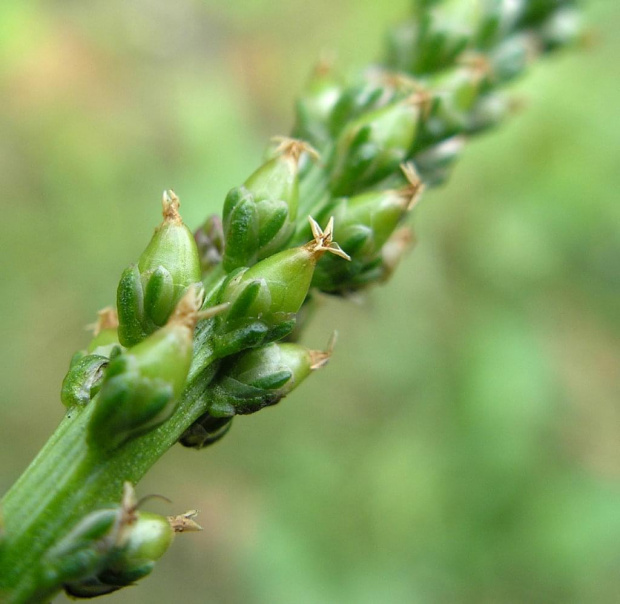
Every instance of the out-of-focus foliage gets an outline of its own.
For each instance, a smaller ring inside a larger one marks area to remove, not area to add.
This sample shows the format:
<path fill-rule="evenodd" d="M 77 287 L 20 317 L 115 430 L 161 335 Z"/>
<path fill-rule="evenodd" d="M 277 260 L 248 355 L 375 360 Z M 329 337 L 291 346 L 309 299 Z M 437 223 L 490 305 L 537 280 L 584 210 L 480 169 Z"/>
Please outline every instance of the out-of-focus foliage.
<path fill-rule="evenodd" d="M 620 591 L 620 234 L 620 122 L 617 115 L 620 9 L 611 0 L 590 0 L 586 13 L 595 31 L 591 47 L 550 60 L 517 86 L 525 108 L 507 127 L 472 144 L 447 188 L 429 193 L 415 214 L 419 243 L 388 285 L 372 292 L 362 305 L 326 300 L 305 343 L 321 348 L 335 327 L 341 336 L 332 364 L 273 410 L 238 420 L 229 437 L 204 453 L 174 448 L 140 485 L 140 495 L 157 492 L 174 499 L 175 508 L 199 508 L 204 532 L 178 540 L 147 583 L 110 597 L 110 602 L 172 602 L 182 594 L 185 603 L 616 602 Z M 95 320 L 95 310 L 112 302 L 120 271 L 145 245 L 158 222 L 161 191 L 171 186 L 180 195 L 185 222 L 195 227 L 257 163 L 267 137 L 290 130 L 292 101 L 322 49 L 336 49 L 343 65 L 361 66 L 378 55 L 385 26 L 405 14 L 409 2 L 264 0 L 234 2 L 141 0 L 26 2 L 4 0 L 0 5 L 0 173 L 2 177 L 0 349 L 0 490 L 7 490 L 64 413 L 58 391 L 72 352 L 88 340 L 81 326 Z M 171 514 L 165 503 L 151 501 L 146 507 Z"/>

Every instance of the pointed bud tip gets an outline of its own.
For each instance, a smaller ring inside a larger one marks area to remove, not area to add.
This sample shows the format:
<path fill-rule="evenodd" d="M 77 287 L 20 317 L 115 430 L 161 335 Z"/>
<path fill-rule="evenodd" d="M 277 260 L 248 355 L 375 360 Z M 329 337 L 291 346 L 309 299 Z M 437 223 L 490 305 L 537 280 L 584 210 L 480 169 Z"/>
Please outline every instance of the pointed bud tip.
<path fill-rule="evenodd" d="M 405 211 L 410 211 L 419 201 L 425 189 L 425 187 L 413 162 L 408 162 L 410 163 L 401 164 L 400 168 L 408 183 L 407 185 L 400 190 L 405 206 Z"/>
<path fill-rule="evenodd" d="M 197 510 L 191 510 L 182 514 L 174 516 L 168 516 L 167 519 L 171 527 L 175 533 L 194 532 L 202 531 L 203 529 L 194 519 L 198 514 Z"/>
<path fill-rule="evenodd" d="M 290 157 L 297 164 L 302 154 L 306 152 L 313 161 L 320 161 L 320 155 L 317 150 L 313 148 L 310 144 L 305 141 L 282 136 L 277 136 L 272 138 L 272 142 L 277 143 L 278 145 L 275 152 L 284 156 L 285 157 Z"/>
<path fill-rule="evenodd" d="M 325 252 L 329 252 L 342 258 L 349 261 L 351 260 L 350 256 L 345 252 L 340 247 L 337 243 L 333 241 L 334 218 L 331 217 L 324 231 L 320 226 L 311 216 L 307 216 L 309 221 L 314 239 L 304 246 L 308 250 L 319 259 Z"/>
<path fill-rule="evenodd" d="M 326 351 L 310 350 L 309 353 L 311 361 L 310 369 L 314 371 L 325 367 L 331 358 L 337 339 L 337 333 L 335 330 L 329 339 Z"/>
<path fill-rule="evenodd" d="M 179 212 L 180 202 L 178 196 L 171 190 L 166 190 L 163 192 L 162 201 L 163 213 L 164 222 L 171 223 L 180 224 L 183 222 Z"/>

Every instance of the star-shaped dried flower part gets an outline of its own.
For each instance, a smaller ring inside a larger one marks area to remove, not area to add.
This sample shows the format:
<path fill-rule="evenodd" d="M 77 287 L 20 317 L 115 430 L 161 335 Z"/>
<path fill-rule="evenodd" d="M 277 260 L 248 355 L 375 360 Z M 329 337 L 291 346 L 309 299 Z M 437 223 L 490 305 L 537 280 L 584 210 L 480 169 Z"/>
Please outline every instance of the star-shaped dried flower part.
<path fill-rule="evenodd" d="M 344 252 L 337 243 L 333 241 L 334 218 L 331 217 L 327 225 L 323 231 L 319 225 L 310 215 L 307 220 L 309 220 L 314 240 L 309 242 L 304 247 L 312 252 L 317 259 L 326 252 L 329 252 L 350 261 L 350 256 Z"/>
<path fill-rule="evenodd" d="M 302 154 L 305 153 L 314 161 L 320 161 L 320 155 L 317 150 L 313 148 L 310 144 L 302 140 L 281 136 L 274 136 L 271 140 L 278 145 L 275 150 L 275 153 L 291 158 L 297 164 Z"/>
<path fill-rule="evenodd" d="M 168 516 L 167 519 L 171 527 L 175 533 L 194 532 L 203 531 L 202 527 L 193 519 L 198 515 L 198 510 L 189 510 L 183 514 L 172 516 Z"/>

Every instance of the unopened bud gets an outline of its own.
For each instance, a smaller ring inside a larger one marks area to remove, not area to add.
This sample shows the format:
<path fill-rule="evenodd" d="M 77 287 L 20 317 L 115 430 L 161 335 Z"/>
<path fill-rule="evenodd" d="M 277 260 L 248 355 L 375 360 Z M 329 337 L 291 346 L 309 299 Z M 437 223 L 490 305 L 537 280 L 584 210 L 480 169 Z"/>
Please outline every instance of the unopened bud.
<path fill-rule="evenodd" d="M 226 241 L 223 260 L 224 268 L 229 272 L 240 267 L 248 267 L 284 248 L 294 234 L 297 212 L 299 191 L 298 172 L 299 159 L 304 152 L 314 156 L 316 152 L 306 143 L 292 139 L 280 138 L 274 156 L 253 173 L 242 186 L 230 191 L 225 202 L 223 214 L 224 235 Z"/>
<path fill-rule="evenodd" d="M 333 240 L 333 220 L 329 221 L 324 231 L 316 222 L 311 219 L 311 223 L 314 239 L 305 245 L 280 252 L 261 261 L 249 269 L 242 270 L 232 275 L 224 287 L 219 301 L 230 304 L 229 310 L 222 316 L 222 320 L 232 326 L 245 323 L 249 320 L 259 320 L 270 326 L 274 326 L 284 321 L 289 321 L 300 308 L 308 292 L 317 262 L 326 251 L 348 259 L 348 257 Z"/>
<path fill-rule="evenodd" d="M 331 350 L 324 352 L 309 350 L 297 344 L 283 343 L 272 343 L 260 348 L 242 353 L 226 362 L 212 387 L 212 403 L 209 409 L 209 414 L 214 417 L 230 417 L 237 414 L 249 414 L 277 403 L 305 380 L 312 371 L 324 366 L 331 355 Z"/>
<path fill-rule="evenodd" d="M 88 426 L 88 440 L 91 444 L 107 449 L 113 449 L 134 437 L 149 431 L 167 420 L 174 411 L 178 398 L 184 388 L 192 357 L 193 333 L 203 295 L 191 286 L 181 300 L 167 324 L 145 340 L 114 359 L 110 363 Z"/>
<path fill-rule="evenodd" d="M 122 275 L 117 292 L 117 301 L 119 320 L 119 340 L 125 346 L 132 346 L 140 342 L 165 323 L 190 284 L 199 282 L 201 277 L 200 262 L 196 243 L 192 234 L 184 224 L 178 212 L 179 202 L 173 191 L 166 191 L 163 200 L 163 222 L 156 230 L 150 242 L 140 258 L 137 265 L 130 266 Z"/>
<path fill-rule="evenodd" d="M 339 138 L 332 161 L 331 172 L 331 189 L 334 196 L 350 195 L 379 182 L 392 173 L 406 158 L 415 138 L 422 107 L 419 95 L 415 94 L 406 99 L 364 114 L 345 127 Z"/>

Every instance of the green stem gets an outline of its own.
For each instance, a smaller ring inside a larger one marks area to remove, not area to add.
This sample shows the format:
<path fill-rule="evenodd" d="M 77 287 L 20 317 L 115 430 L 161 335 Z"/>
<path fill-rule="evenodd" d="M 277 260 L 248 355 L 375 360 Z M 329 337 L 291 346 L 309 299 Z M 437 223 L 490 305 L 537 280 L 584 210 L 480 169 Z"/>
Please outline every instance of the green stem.
<path fill-rule="evenodd" d="M 0 601 L 12 604 L 41 602 L 57 593 L 63 586 L 45 578 L 43 563 L 44 553 L 62 538 L 78 521 L 94 510 L 120 502 L 124 481 L 135 484 L 168 449 L 175 444 L 182 433 L 208 409 L 208 398 L 203 394 L 214 372 L 213 357 L 195 362 L 190 375 L 190 384 L 184 393 L 173 416 L 157 429 L 106 454 L 91 448 L 86 441 L 87 424 L 95 406 L 94 401 L 82 410 L 71 409 L 33 462 L 2 500 L 5 538 L 0 549 Z"/>

